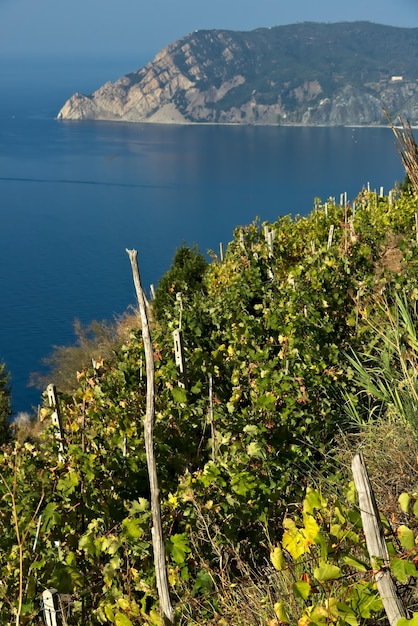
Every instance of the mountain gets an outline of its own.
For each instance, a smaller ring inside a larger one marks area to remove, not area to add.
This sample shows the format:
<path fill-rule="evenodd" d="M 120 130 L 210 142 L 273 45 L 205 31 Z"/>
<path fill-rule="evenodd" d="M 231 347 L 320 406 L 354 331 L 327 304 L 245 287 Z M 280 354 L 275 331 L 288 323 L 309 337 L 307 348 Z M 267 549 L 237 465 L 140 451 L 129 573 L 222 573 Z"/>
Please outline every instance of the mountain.
<path fill-rule="evenodd" d="M 258 29 L 248 32 L 217 30 L 196 31 L 163 48 L 152 61 L 140 70 L 123 76 L 114 83 L 108 82 L 91 95 L 75 94 L 66 102 L 58 114 L 58 119 L 92 119 L 139 122 L 333 125 L 370 125 L 386 123 L 383 108 L 395 119 L 398 115 L 418 125 L 418 28 L 400 28 L 364 22 L 322 23 L 305 23 Z"/>

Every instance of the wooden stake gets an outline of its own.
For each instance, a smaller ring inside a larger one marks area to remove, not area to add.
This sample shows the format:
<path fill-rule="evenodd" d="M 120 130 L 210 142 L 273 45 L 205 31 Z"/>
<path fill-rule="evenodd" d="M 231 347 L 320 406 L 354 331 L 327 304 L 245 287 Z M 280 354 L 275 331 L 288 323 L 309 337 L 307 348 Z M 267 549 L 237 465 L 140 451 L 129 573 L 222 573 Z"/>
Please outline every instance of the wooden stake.
<path fill-rule="evenodd" d="M 59 405 L 55 386 L 53 384 L 49 384 L 46 389 L 48 398 L 49 405 L 53 410 L 51 417 L 52 423 L 55 428 L 55 438 L 57 442 L 58 446 L 58 461 L 64 464 L 66 459 L 65 458 L 64 439 Z"/>
<path fill-rule="evenodd" d="M 359 499 L 359 505 L 366 542 L 378 590 L 391 626 L 395 626 L 399 619 L 408 616 L 391 575 L 389 567 L 390 561 L 387 547 L 378 509 L 367 472 L 362 453 L 356 453 L 352 461 L 352 472 Z"/>
<path fill-rule="evenodd" d="M 334 230 L 334 225 L 331 225 L 329 231 L 327 246 L 327 250 L 328 249 L 331 247 L 333 238 Z"/>
<path fill-rule="evenodd" d="M 178 382 L 179 387 L 187 388 L 187 383 L 186 364 L 184 354 L 183 338 L 181 329 L 180 328 L 173 330 L 173 334 L 175 357 L 175 362 L 177 367 L 179 379 Z"/>
<path fill-rule="evenodd" d="M 164 540 L 162 529 L 160 499 L 153 438 L 155 417 L 154 390 L 154 356 L 150 328 L 145 299 L 142 288 L 137 260 L 137 250 L 126 250 L 129 257 L 132 269 L 134 283 L 140 311 L 146 364 L 147 383 L 146 404 L 146 414 L 144 422 L 144 434 L 151 500 L 151 508 L 153 525 L 152 536 L 157 587 L 164 623 L 168 625 L 174 624 L 175 613 L 170 601 Z"/>
<path fill-rule="evenodd" d="M 216 452 L 215 441 L 216 437 L 214 417 L 213 400 L 213 379 L 211 373 L 209 376 L 209 415 L 211 430 L 211 439 L 212 457 L 212 461 L 215 462 L 216 458 Z"/>

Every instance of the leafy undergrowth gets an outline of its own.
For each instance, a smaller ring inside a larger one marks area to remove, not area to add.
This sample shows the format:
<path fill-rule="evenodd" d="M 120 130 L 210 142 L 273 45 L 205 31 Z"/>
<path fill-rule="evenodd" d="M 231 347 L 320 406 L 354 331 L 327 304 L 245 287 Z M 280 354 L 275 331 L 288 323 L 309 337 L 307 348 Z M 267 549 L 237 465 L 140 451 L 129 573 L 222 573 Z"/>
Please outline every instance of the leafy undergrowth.
<path fill-rule="evenodd" d="M 384 425 L 392 417 L 387 401 L 362 388 L 348 355 L 380 354 L 384 346 L 376 328 L 386 328 L 385 307 L 394 308 L 401 293 L 413 313 L 418 297 L 416 276 L 418 252 L 415 224 L 416 197 L 400 192 L 392 201 L 363 190 L 353 205 L 339 206 L 331 199 L 306 217 L 280 217 L 276 223 L 238 228 L 222 262 L 215 258 L 207 266 L 196 251 L 182 252 L 159 287 L 153 329 L 156 387 L 155 440 L 168 559 L 168 575 L 179 624 L 276 625 L 286 622 L 304 625 L 375 623 L 381 612 L 352 494 L 344 502 L 347 481 L 340 441 L 366 431 L 370 413 Z M 0 619 L 1 623 L 34 624 L 42 590 L 52 586 L 71 598 L 72 612 L 67 624 L 159 624 L 150 528 L 149 492 L 142 427 L 145 410 L 145 365 L 141 334 L 137 324 L 105 354 L 94 354 L 94 365 L 74 366 L 76 355 L 72 351 L 67 387 L 59 389 L 65 443 L 64 462 L 59 462 L 49 408 L 42 409 L 43 432 L 25 441 L 24 432 L 0 456 Z M 397 575 L 407 586 L 416 555 L 402 535 L 393 549 L 408 566 Z M 177 371 L 172 332 L 182 326 L 186 372 Z M 394 466 L 385 463 L 385 436 L 377 468 L 383 473 Z M 398 492 L 413 490 L 409 482 Z M 402 389 L 406 380 L 396 378 Z M 393 359 L 393 371 L 401 361 Z"/>

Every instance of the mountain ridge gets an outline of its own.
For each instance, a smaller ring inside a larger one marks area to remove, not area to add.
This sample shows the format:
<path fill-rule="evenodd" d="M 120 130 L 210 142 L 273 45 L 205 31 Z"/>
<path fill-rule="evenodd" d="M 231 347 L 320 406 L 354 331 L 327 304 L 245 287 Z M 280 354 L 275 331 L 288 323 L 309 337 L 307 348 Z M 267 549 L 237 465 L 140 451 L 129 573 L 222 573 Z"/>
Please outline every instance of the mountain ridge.
<path fill-rule="evenodd" d="M 403 28 L 364 22 L 341 22 L 331 24 L 304 22 L 300 24 L 256 29 L 252 31 L 208 30 L 196 31 L 166 46 L 143 68 L 123 76 L 113 83 L 107 82 L 91 95 L 75 94 L 66 102 L 58 114 L 57 119 L 93 119 L 140 122 L 332 125 L 379 125 L 387 123 L 383 108 L 394 118 L 400 115 L 414 124 L 418 123 L 418 28 Z"/>

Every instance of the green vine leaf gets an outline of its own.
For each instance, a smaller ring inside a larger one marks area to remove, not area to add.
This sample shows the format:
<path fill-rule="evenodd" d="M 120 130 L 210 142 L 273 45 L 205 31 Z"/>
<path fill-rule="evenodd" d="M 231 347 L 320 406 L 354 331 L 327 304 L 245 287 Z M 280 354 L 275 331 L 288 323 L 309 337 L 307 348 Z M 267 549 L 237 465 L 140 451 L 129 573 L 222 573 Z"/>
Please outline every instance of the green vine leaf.
<path fill-rule="evenodd" d="M 393 558 L 390 562 L 390 569 L 392 574 L 397 581 L 401 583 L 407 583 L 410 577 L 417 577 L 418 575 L 417 569 L 413 563 L 404 559 L 398 558 Z"/>
<path fill-rule="evenodd" d="M 344 563 L 345 563 L 351 567 L 352 567 L 358 571 L 363 572 L 365 572 L 369 570 L 369 568 L 366 563 L 363 562 L 351 556 L 346 555 L 348 556 L 344 556 Z"/>
<path fill-rule="evenodd" d="M 181 566 L 185 564 L 187 554 L 191 551 L 188 538 L 186 534 L 182 533 L 183 534 L 175 534 L 170 537 L 170 549 L 171 555 L 173 559 L 177 564 Z"/>
<path fill-rule="evenodd" d="M 412 618 L 408 619 L 404 617 L 401 618 L 397 621 L 396 626 L 418 626 L 418 612 L 414 612 Z"/>
<path fill-rule="evenodd" d="M 133 539 L 138 539 L 144 534 L 144 530 L 141 524 L 141 520 L 137 519 L 130 519 L 126 518 L 128 519 L 123 520 L 122 525 L 125 531 L 127 536 Z"/>
<path fill-rule="evenodd" d="M 314 577 L 320 582 L 326 582 L 330 580 L 334 580 L 340 578 L 341 574 L 341 570 L 339 567 L 328 563 L 317 567 L 314 570 Z"/>
<path fill-rule="evenodd" d="M 176 386 L 171 391 L 173 398 L 175 402 L 181 404 L 185 404 L 187 401 L 187 392 L 184 388 Z"/>

